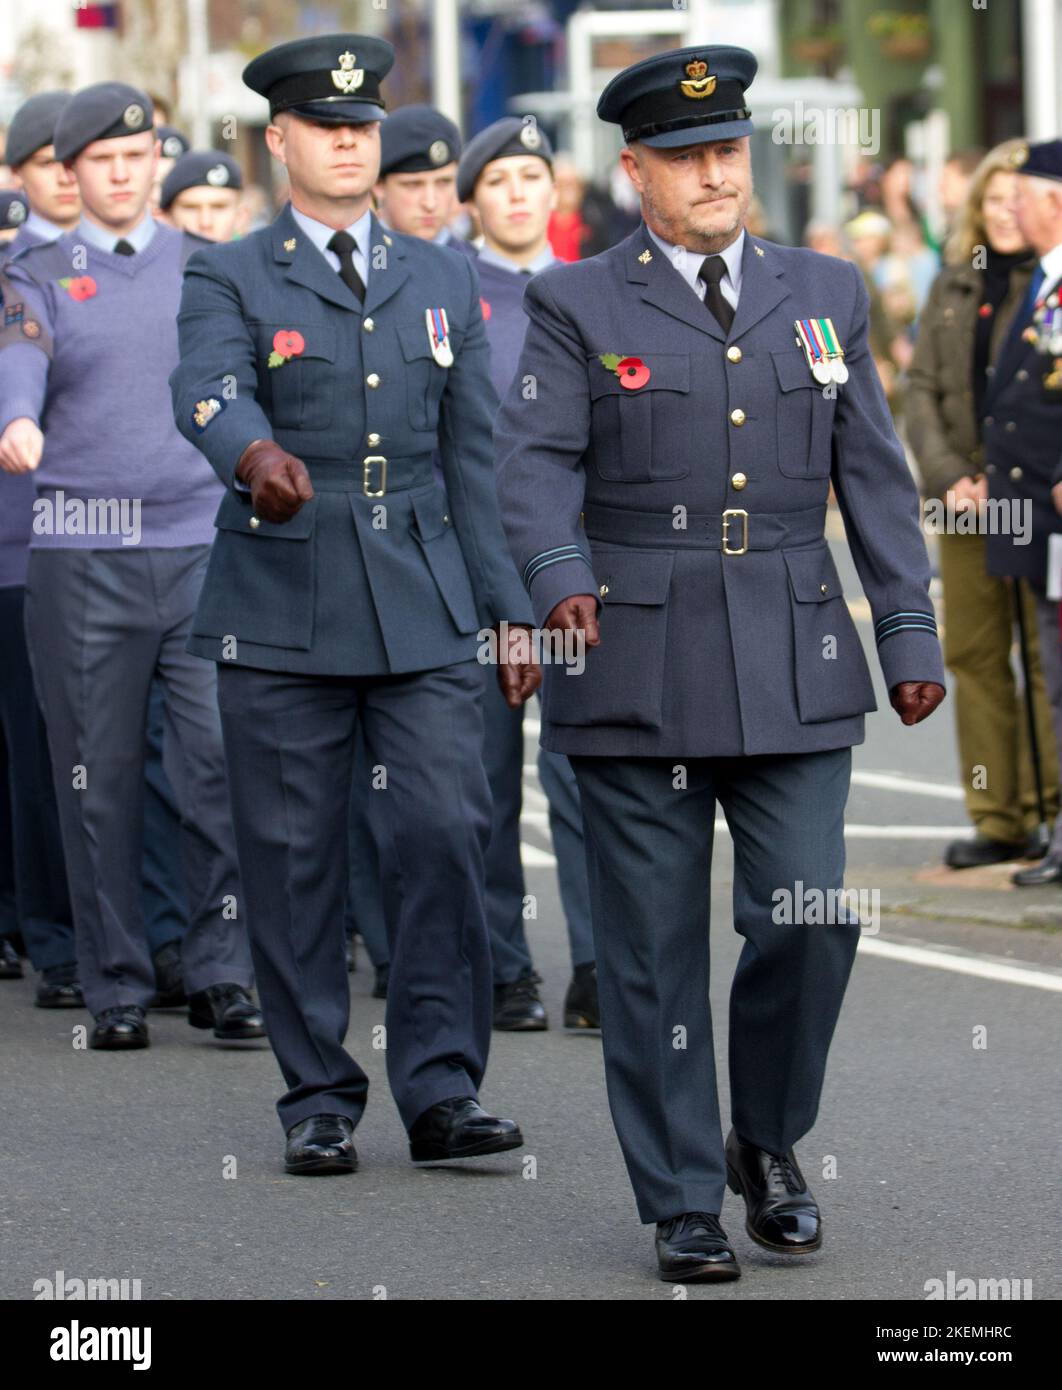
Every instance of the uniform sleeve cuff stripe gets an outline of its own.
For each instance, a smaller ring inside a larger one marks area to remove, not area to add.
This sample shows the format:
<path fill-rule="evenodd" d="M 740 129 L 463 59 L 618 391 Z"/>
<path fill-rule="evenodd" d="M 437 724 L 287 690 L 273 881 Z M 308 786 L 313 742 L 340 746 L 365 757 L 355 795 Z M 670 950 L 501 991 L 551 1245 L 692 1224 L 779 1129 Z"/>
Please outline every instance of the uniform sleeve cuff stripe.
<path fill-rule="evenodd" d="M 910 623 L 897 626 L 877 636 L 877 645 L 879 646 L 890 637 L 904 630 L 922 631 L 937 636 L 936 626 L 919 623 Z"/>
<path fill-rule="evenodd" d="M 577 559 L 587 563 L 584 555 L 577 549 L 571 553 L 558 554 L 543 560 L 534 567 L 529 573 L 525 573 L 525 585 L 529 587 L 532 581 L 540 571 L 555 564 Z"/>
<path fill-rule="evenodd" d="M 528 580 L 533 572 L 542 567 L 543 563 L 551 563 L 560 560 L 577 558 L 581 559 L 585 558 L 582 552 L 577 545 L 570 545 L 563 547 L 559 547 L 549 551 L 539 553 L 528 561 L 523 571 L 525 580 Z"/>
<path fill-rule="evenodd" d="M 934 613 L 922 611 L 899 611 L 884 616 L 876 622 L 875 627 L 879 629 L 883 626 L 903 618 L 924 619 L 935 623 Z"/>

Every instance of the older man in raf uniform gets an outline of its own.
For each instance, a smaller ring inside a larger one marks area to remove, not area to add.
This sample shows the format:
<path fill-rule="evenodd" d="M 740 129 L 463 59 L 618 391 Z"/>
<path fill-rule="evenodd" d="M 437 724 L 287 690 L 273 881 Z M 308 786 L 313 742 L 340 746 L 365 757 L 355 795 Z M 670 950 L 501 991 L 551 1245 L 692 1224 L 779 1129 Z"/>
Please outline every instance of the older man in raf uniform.
<path fill-rule="evenodd" d="M 251 62 L 243 79 L 270 101 L 269 149 L 286 166 L 293 197 L 270 228 L 191 258 L 179 321 L 182 362 L 171 378 L 177 424 L 200 446 L 225 484 L 212 560 L 194 627 L 193 650 L 216 661 L 238 846 L 263 1009 L 288 1090 L 277 1107 L 288 1138 L 286 1168 L 293 1173 L 350 1172 L 357 1164 L 351 1135 L 365 1105 L 368 1078 L 343 1048 L 349 1003 L 341 927 L 347 863 L 346 829 L 356 728 L 364 728 L 373 780 L 361 788 L 385 823 L 385 896 L 391 967 L 387 1007 L 387 1072 L 415 1162 L 496 1153 L 523 1143 L 515 1123 L 489 1115 L 476 1103 L 491 1036 L 491 975 L 483 905 L 483 860 L 491 807 L 479 752 L 482 730 L 476 632 L 504 621 L 527 624 L 531 616 L 498 521 L 490 433 L 494 397 L 474 269 L 460 254 L 384 230 L 369 208 L 379 163 L 380 81 L 393 64 L 392 46 L 376 38 L 344 34 L 284 44 Z M 503 650 L 498 674 L 514 705 L 537 687 L 537 667 L 509 662 Z M 439 446 L 448 494 L 432 480 L 432 453 Z"/>
<path fill-rule="evenodd" d="M 548 670 L 543 701 L 544 745 L 571 757 L 583 799 L 609 1100 L 643 1222 L 656 1222 L 661 1277 L 703 1281 L 738 1277 L 737 1261 L 719 1219 L 726 1184 L 745 1198 L 749 1236 L 772 1251 L 800 1254 L 821 1245 L 819 1214 L 792 1149 L 815 1121 L 826 1057 L 859 937 L 857 921 L 811 928 L 783 906 L 804 889 L 840 889 L 844 863 L 843 819 L 853 746 L 875 701 L 869 672 L 823 532 L 831 477 L 874 617 L 878 652 L 892 704 L 906 724 L 924 718 L 945 694 L 916 495 L 867 348 L 867 296 L 854 266 L 754 238 L 743 229 L 752 188 L 745 93 L 757 63 L 745 49 L 696 47 L 652 57 L 619 74 L 602 93 L 597 113 L 624 128 L 623 166 L 640 194 L 644 223 L 627 241 L 589 261 L 544 271 L 529 283 L 524 304 L 531 321 L 520 365 L 495 427 L 502 513 L 540 624 L 584 633 L 589 652 L 582 676 Z M 716 802 L 725 813 L 735 845 L 734 926 L 746 940 L 731 990 L 729 1059 L 733 1128 L 724 1146 L 720 1125 L 707 989 L 710 854 Z"/>

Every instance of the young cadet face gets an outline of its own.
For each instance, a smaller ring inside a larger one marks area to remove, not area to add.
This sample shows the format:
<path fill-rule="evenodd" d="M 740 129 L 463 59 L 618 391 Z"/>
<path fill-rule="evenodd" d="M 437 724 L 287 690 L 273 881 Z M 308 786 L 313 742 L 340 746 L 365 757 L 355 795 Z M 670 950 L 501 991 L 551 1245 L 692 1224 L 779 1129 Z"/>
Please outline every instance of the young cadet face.
<path fill-rule="evenodd" d="M 40 216 L 61 227 L 72 227 L 78 220 L 81 204 L 77 180 L 72 170 L 56 159 L 53 147 L 48 145 L 35 152 L 14 171 L 18 182 L 24 191 L 31 208 Z"/>
<path fill-rule="evenodd" d="M 544 240 L 551 211 L 556 204 L 556 192 L 551 170 L 544 160 L 536 156 L 512 155 L 490 161 L 483 169 L 475 185 L 471 199 L 480 218 L 486 242 L 504 253 L 518 253 Z"/>
<path fill-rule="evenodd" d="M 240 191 L 230 188 L 215 188 L 205 185 L 188 188 L 177 194 L 163 215 L 177 228 L 197 234 L 216 242 L 229 242 L 235 234 L 241 199 Z"/>
<path fill-rule="evenodd" d="M 136 134 L 94 141 L 76 156 L 71 165 L 77 180 L 85 212 L 102 225 L 117 229 L 132 229 L 140 220 L 148 203 L 160 146 L 152 130 Z"/>
<path fill-rule="evenodd" d="M 366 200 L 378 178 L 380 159 L 379 121 L 339 126 L 321 124 L 283 111 L 266 130 L 266 141 L 271 153 L 287 170 L 292 192 L 308 205 Z"/>
<path fill-rule="evenodd" d="M 705 252 L 718 251 L 733 242 L 744 224 L 753 190 L 749 136 L 666 149 L 638 143 L 621 151 L 621 162 L 641 197 L 643 214 L 648 225 L 666 242 Z"/>
<path fill-rule="evenodd" d="M 456 161 L 434 170 L 387 174 L 376 183 L 374 194 L 383 219 L 396 231 L 426 239 L 433 239 L 453 218 L 457 210 L 456 183 Z"/>

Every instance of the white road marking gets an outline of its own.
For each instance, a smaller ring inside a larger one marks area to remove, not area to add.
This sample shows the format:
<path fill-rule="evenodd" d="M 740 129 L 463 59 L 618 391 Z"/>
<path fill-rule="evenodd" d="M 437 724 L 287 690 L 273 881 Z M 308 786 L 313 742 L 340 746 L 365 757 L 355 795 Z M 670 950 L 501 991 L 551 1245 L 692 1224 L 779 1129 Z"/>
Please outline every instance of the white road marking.
<path fill-rule="evenodd" d="M 898 774 L 861 771 L 853 771 L 851 779 L 853 785 L 865 786 L 877 789 L 897 791 L 924 796 L 933 796 L 945 799 L 962 801 L 964 796 L 962 788 L 956 785 L 925 781 Z"/>
<path fill-rule="evenodd" d="M 983 957 L 969 953 L 883 940 L 877 937 L 861 936 L 858 946 L 858 953 L 901 962 L 936 968 L 985 979 L 1039 988 L 1055 992 L 1062 992 L 1062 973 L 1054 973 L 1025 966 L 1017 966 L 993 957 Z"/>

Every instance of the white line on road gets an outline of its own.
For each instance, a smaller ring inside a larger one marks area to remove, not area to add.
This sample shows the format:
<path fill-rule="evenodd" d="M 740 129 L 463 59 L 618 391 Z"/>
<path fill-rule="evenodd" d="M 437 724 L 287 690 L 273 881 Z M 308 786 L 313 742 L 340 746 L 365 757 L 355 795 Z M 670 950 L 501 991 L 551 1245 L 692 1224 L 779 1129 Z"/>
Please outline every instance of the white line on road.
<path fill-rule="evenodd" d="M 896 774 L 875 772 L 853 771 L 851 778 L 852 784 L 862 786 L 961 801 L 964 795 L 962 788 L 957 786 L 920 780 Z"/>
<path fill-rule="evenodd" d="M 931 947 L 903 944 L 874 937 L 862 936 L 858 946 L 859 953 L 902 962 L 949 970 L 953 972 L 996 981 L 1023 985 L 1062 993 L 1062 975 L 1027 967 L 1017 966 L 989 957 L 981 957 L 956 951 L 944 951 Z"/>

